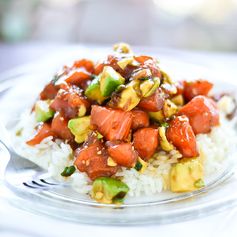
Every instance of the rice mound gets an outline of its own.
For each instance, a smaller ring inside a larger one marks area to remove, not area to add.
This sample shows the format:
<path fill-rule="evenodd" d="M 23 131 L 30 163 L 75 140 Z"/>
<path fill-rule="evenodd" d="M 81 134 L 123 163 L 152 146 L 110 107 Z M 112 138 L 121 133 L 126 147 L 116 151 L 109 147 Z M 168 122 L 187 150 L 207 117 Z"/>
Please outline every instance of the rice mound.
<path fill-rule="evenodd" d="M 12 131 L 13 143 L 17 153 L 35 163 L 48 171 L 51 176 L 61 181 L 70 182 L 73 188 L 80 193 L 83 194 L 89 193 L 91 189 L 91 182 L 85 173 L 83 173 L 77 170 L 71 177 L 67 178 L 62 177 L 61 174 L 65 167 L 73 164 L 73 156 L 71 147 L 58 138 L 54 142 L 52 137 L 46 137 L 40 144 L 33 146 L 28 146 L 25 142 L 34 135 L 36 123 L 35 118 L 35 114 L 27 110 L 21 117 L 19 122 Z M 230 158 L 233 151 L 236 147 L 237 143 L 236 127 L 236 120 L 234 119 L 231 121 L 226 119 L 226 114 L 229 114 L 235 106 L 232 99 L 224 95 L 218 103 L 218 107 L 220 111 L 220 125 L 213 128 L 209 134 L 201 134 L 196 137 L 199 150 L 204 159 L 204 168 L 205 178 L 207 178 L 218 170 L 223 166 L 223 162 L 227 162 Z M 122 168 L 116 175 L 128 185 L 130 189 L 128 193 L 129 196 L 134 196 L 149 195 L 159 193 L 163 191 L 169 189 L 169 174 L 172 164 L 176 163 L 182 156 L 177 150 L 173 150 L 170 152 L 160 151 L 156 153 L 150 161 L 144 173 L 140 173 L 134 169 Z M 21 134 L 20 136 L 15 136 L 19 130 Z"/>

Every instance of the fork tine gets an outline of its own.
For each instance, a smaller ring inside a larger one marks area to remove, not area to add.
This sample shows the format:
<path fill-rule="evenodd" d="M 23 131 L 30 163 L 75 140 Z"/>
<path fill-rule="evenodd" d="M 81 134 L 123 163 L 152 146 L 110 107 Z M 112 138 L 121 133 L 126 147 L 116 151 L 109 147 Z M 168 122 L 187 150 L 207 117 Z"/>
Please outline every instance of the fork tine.
<path fill-rule="evenodd" d="M 40 181 L 46 184 L 51 185 L 59 185 L 55 183 L 52 183 L 48 182 L 43 179 L 40 179 Z"/>
<path fill-rule="evenodd" d="M 54 183 L 49 182 L 41 178 L 42 179 L 34 180 L 30 180 L 22 183 L 25 187 L 35 189 L 48 189 L 53 187 L 60 186 L 60 184 Z"/>
<path fill-rule="evenodd" d="M 36 187 L 32 186 L 25 182 L 23 182 L 23 185 L 29 188 L 36 189 L 38 188 Z"/>
<path fill-rule="evenodd" d="M 47 187 L 44 185 L 40 184 L 33 180 L 32 182 L 31 180 L 32 183 L 38 186 L 43 187 Z"/>

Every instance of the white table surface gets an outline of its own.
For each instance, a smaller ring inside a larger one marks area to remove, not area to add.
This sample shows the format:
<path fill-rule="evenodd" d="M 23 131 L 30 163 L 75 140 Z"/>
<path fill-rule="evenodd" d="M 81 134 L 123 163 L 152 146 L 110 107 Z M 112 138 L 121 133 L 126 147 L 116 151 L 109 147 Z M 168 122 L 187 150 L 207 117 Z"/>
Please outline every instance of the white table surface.
<path fill-rule="evenodd" d="M 237 208 L 213 215 L 198 219 L 182 222 L 172 224 L 160 225 L 136 226 L 123 227 L 111 226 L 96 226 L 71 223 L 29 213 L 15 208 L 4 203 L 0 203 L 0 236 L 3 237 L 39 236 L 46 237 L 60 237 L 77 235 L 75 236 L 97 236 L 95 237 L 104 236 L 132 236 L 136 237 L 145 236 L 149 237 L 158 236 L 180 236 L 184 237 L 189 236 L 195 237 L 197 236 L 201 237 L 206 236 L 216 236 L 237 237 Z"/>
<path fill-rule="evenodd" d="M 190 237 L 197 236 L 201 237 L 206 236 L 218 236 L 237 237 L 237 207 L 227 211 L 198 219 L 171 224 L 161 225 L 135 226 L 128 227 L 108 226 L 95 226 L 65 222 L 55 219 L 26 212 L 13 207 L 1 200 L 0 201 L 0 237 L 43 236 L 51 237 L 70 236 L 85 236 L 89 237 L 108 236 L 114 237 L 115 236 L 135 236 L 133 237 L 142 236 L 148 237 L 157 236 L 181 236 L 183 237 L 188 236 Z M 210 53 L 200 52 L 189 52 L 191 51 L 182 53 L 184 57 L 199 61 L 201 60 L 205 65 L 209 66 L 223 74 L 226 80 L 237 81 L 237 54 Z"/>

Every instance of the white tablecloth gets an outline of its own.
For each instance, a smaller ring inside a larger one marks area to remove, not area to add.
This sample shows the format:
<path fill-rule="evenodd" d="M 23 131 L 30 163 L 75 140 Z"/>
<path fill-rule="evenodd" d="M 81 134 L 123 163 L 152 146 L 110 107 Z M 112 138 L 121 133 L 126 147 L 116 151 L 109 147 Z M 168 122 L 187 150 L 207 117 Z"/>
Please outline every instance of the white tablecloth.
<path fill-rule="evenodd" d="M 47 217 L 40 216 L 16 209 L 5 204 L 1 203 L 0 206 L 0 237 L 19 237 L 34 236 L 32 237 L 40 236 L 45 237 L 84 236 L 88 237 L 93 236 L 99 237 L 100 236 L 118 236 L 122 237 L 124 236 L 145 237 L 162 236 L 171 237 L 178 236 L 187 237 L 185 236 L 194 237 L 214 236 L 237 237 L 237 208 L 228 211 L 203 218 L 182 222 L 172 224 L 162 225 L 134 226 L 128 227 L 106 226 L 95 226 L 65 222 Z"/>
<path fill-rule="evenodd" d="M 201 237 L 206 236 L 218 236 L 237 237 L 237 208 L 213 215 L 202 218 L 178 223 L 163 225 L 135 226 L 128 227 L 108 226 L 95 226 L 65 222 L 47 217 L 29 213 L 15 208 L 0 200 L 0 236 L 3 237 L 15 236 L 19 237 L 24 236 L 45 236 L 49 237 L 72 236 L 94 236 L 98 237 L 99 236 L 132 236 L 136 237 L 141 236 L 145 236 L 149 237 L 156 236 L 181 236 L 183 237 L 188 236 L 190 237 L 197 236 Z M 192 61 L 200 62 L 221 72 L 226 80 L 237 80 L 237 55 L 229 54 L 219 54 L 195 52 L 184 52 L 182 57 L 192 58 Z"/>

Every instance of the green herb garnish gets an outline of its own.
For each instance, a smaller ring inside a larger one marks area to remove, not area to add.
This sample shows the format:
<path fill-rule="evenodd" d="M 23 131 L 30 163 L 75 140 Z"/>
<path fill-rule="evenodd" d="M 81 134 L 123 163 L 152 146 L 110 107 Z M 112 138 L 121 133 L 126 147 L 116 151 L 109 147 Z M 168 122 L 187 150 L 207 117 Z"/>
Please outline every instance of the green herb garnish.
<path fill-rule="evenodd" d="M 55 85 L 60 78 L 62 77 L 63 73 L 59 74 L 56 74 L 54 75 L 52 81 L 51 79 L 51 84 Z"/>
<path fill-rule="evenodd" d="M 165 122 L 161 122 L 160 125 L 163 127 L 168 128 L 169 127 L 169 123 Z"/>
<path fill-rule="evenodd" d="M 139 78 L 139 80 L 143 81 L 151 79 L 151 77 L 143 77 Z"/>
<path fill-rule="evenodd" d="M 134 168 L 138 171 L 140 171 L 142 169 L 142 165 L 138 160 Z"/>
<path fill-rule="evenodd" d="M 68 166 L 70 167 L 65 167 L 65 168 L 61 174 L 61 176 L 68 177 L 72 175 L 75 171 L 76 170 L 75 166 Z"/>
<path fill-rule="evenodd" d="M 103 135 L 98 132 L 97 133 L 97 139 L 102 139 L 103 137 Z"/>

